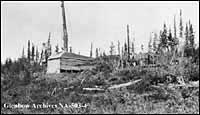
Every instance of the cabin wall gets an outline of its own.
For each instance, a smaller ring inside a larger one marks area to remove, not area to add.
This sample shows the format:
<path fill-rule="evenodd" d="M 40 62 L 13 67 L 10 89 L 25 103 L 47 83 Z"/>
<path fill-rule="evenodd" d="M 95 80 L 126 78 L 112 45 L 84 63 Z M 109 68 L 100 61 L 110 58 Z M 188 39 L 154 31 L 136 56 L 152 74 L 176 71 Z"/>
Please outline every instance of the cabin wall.
<path fill-rule="evenodd" d="M 48 60 L 47 67 L 47 73 L 60 73 L 60 59 L 55 59 L 51 60 Z"/>
<path fill-rule="evenodd" d="M 64 70 L 77 70 L 78 71 L 87 69 L 91 69 L 93 66 L 88 63 L 91 61 L 86 60 L 72 59 L 64 59 L 66 58 L 60 60 L 62 61 L 60 62 L 61 66 L 60 68 Z"/>
<path fill-rule="evenodd" d="M 84 65 L 88 65 L 89 61 L 87 60 L 88 61 L 76 59 L 69 59 L 63 58 L 65 59 L 61 59 L 61 65 L 67 65 L 71 66 Z"/>

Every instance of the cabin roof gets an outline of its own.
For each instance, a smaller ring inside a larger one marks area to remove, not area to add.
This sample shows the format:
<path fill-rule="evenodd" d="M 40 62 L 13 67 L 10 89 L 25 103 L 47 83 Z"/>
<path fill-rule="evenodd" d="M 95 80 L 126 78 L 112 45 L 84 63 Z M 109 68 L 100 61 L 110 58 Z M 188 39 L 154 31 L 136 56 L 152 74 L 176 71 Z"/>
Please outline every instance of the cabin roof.
<path fill-rule="evenodd" d="M 59 52 L 55 54 L 52 54 L 48 59 L 48 60 L 57 59 L 65 58 L 68 59 L 75 59 L 88 60 L 93 60 L 93 58 L 81 55 L 75 54 L 76 53 L 64 52 Z"/>

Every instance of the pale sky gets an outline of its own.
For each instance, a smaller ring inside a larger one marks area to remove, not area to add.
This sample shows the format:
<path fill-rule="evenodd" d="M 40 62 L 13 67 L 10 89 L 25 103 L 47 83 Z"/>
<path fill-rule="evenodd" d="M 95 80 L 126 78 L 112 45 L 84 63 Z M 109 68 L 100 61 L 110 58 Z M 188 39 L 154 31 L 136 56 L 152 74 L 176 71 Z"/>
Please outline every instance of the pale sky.
<path fill-rule="evenodd" d="M 155 32 L 158 34 L 160 29 L 162 29 L 164 21 L 173 31 L 173 21 L 174 15 L 176 15 L 177 29 L 179 24 L 179 10 L 182 9 L 183 25 L 185 30 L 185 23 L 190 20 L 193 25 L 196 37 L 195 40 L 197 44 L 199 41 L 199 2 L 172 2 L 167 1 L 163 2 L 136 2 L 132 1 L 126 2 L 103 2 L 91 1 L 85 2 L 77 1 L 73 2 L 65 1 L 65 7 L 69 39 L 69 46 L 72 46 L 73 52 L 76 53 L 80 52 L 83 55 L 89 56 L 90 46 L 91 42 L 93 42 L 93 54 L 95 54 L 95 48 L 97 47 L 108 54 L 111 42 L 112 40 L 116 46 L 118 40 L 122 43 L 124 43 L 126 36 L 126 25 L 129 24 L 130 28 L 130 36 L 131 42 L 135 37 L 135 43 L 136 51 L 139 52 L 141 44 L 144 44 L 144 49 L 147 50 L 147 44 L 149 40 L 151 32 Z M 34 2 L 1 2 L 1 61 L 4 61 L 8 57 L 15 59 L 21 56 L 23 46 L 25 49 L 25 55 L 27 48 L 27 41 L 29 40 L 40 48 L 41 48 L 43 42 L 46 42 L 48 38 L 48 33 L 51 32 L 51 42 L 53 46 L 53 52 L 57 43 L 61 47 L 63 46 L 62 39 L 62 22 L 61 1 L 44 2 L 36 1 Z"/>

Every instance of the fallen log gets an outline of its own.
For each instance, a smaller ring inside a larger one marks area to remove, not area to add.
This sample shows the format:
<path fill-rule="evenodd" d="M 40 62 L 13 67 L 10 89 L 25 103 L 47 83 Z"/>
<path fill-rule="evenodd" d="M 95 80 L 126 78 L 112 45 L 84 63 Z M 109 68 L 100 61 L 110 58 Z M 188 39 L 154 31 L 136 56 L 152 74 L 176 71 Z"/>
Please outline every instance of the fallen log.
<path fill-rule="evenodd" d="M 104 91 L 104 89 L 98 88 L 83 88 L 83 90 L 92 91 Z"/>
<path fill-rule="evenodd" d="M 191 86 L 195 87 L 199 87 L 199 79 L 198 81 L 194 81 L 189 83 Z"/>
<path fill-rule="evenodd" d="M 140 79 L 126 83 L 115 85 L 114 85 L 110 87 L 108 87 L 108 89 L 112 89 L 116 88 L 125 87 L 132 85 L 142 80 L 143 79 Z"/>
<path fill-rule="evenodd" d="M 126 83 L 115 85 L 112 86 L 107 88 L 108 89 L 112 89 L 116 88 L 125 87 L 132 85 L 142 80 L 143 79 L 140 79 Z M 105 91 L 105 89 L 99 88 L 95 87 L 97 88 L 83 88 L 83 90 L 94 91 Z"/>
<path fill-rule="evenodd" d="M 75 87 L 73 86 L 69 86 L 71 87 L 64 88 L 64 92 L 65 91 L 69 89 L 73 89 Z"/>

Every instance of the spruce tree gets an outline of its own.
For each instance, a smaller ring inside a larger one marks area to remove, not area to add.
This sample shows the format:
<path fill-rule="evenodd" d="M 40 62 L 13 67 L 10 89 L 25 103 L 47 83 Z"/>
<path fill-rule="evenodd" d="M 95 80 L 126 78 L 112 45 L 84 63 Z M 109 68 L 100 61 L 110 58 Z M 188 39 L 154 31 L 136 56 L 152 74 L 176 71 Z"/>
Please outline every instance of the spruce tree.
<path fill-rule="evenodd" d="M 134 42 L 132 42 L 132 54 L 136 53 L 135 52 L 134 46 Z"/>
<path fill-rule="evenodd" d="M 48 42 L 47 43 L 47 48 L 48 46 L 47 50 L 48 56 L 47 54 L 48 58 L 52 53 L 51 46 L 50 37 L 51 39 L 51 33 L 49 32 Z"/>
<path fill-rule="evenodd" d="M 158 34 L 154 33 L 153 44 L 153 51 L 156 52 L 157 50 L 157 42 L 156 44 L 157 40 L 157 35 Z"/>
<path fill-rule="evenodd" d="M 22 58 L 25 58 L 24 50 L 24 46 L 23 48 L 22 53 Z"/>
<path fill-rule="evenodd" d="M 148 51 L 151 52 L 152 50 L 152 37 L 150 33 L 150 38 L 148 44 Z"/>
<path fill-rule="evenodd" d="M 30 40 L 28 40 L 28 49 L 27 53 L 28 61 L 30 61 L 30 54 L 31 56 L 30 47 Z"/>
<path fill-rule="evenodd" d="M 31 51 L 32 54 L 31 56 L 32 58 L 31 57 L 32 61 L 34 61 L 35 53 L 35 48 L 33 42 L 32 45 L 32 53 Z"/>
<path fill-rule="evenodd" d="M 160 37 L 160 47 L 161 49 L 165 49 L 168 48 L 168 43 L 167 32 L 167 28 L 165 22 L 164 25 L 163 30 Z"/>
<path fill-rule="evenodd" d="M 186 22 L 185 35 L 186 42 L 185 46 L 188 47 L 189 45 L 189 31 L 187 23 Z"/>
<path fill-rule="evenodd" d="M 180 10 L 180 22 L 179 26 L 180 30 L 180 36 L 182 39 L 183 35 L 183 28 L 182 15 L 182 10 Z"/>
<path fill-rule="evenodd" d="M 124 47 L 122 45 L 121 52 L 121 57 L 124 58 Z"/>
<path fill-rule="evenodd" d="M 38 63 L 39 58 L 39 54 L 38 47 L 36 49 L 36 62 Z"/>
<path fill-rule="evenodd" d="M 111 42 L 110 51 L 110 55 L 114 55 L 114 50 L 115 46 L 114 46 L 113 42 Z"/>
<path fill-rule="evenodd" d="M 189 26 L 189 37 L 188 35 L 189 38 L 191 51 L 191 56 L 194 56 L 195 45 L 194 38 L 194 33 L 193 28 L 191 23 Z"/>
<path fill-rule="evenodd" d="M 127 57 L 128 50 L 126 42 L 124 44 L 124 56 Z"/>
<path fill-rule="evenodd" d="M 43 54 L 44 56 L 44 51 L 42 50 L 40 54 L 40 58 L 39 65 L 41 62 L 44 58 Z"/>
<path fill-rule="evenodd" d="M 99 57 L 98 47 L 97 49 L 96 47 L 96 58 Z"/>
<path fill-rule="evenodd" d="M 189 41 L 190 38 L 189 33 L 190 35 L 188 25 L 186 22 L 185 33 L 185 40 L 186 40 L 184 48 L 184 53 L 186 57 L 189 57 L 191 54 L 192 53 L 191 50 L 190 39 Z"/>
<path fill-rule="evenodd" d="M 191 23 L 189 26 L 189 39 L 191 47 L 195 48 L 194 47 L 195 44 L 194 43 L 194 33 L 193 28 Z"/>
<path fill-rule="evenodd" d="M 176 33 L 176 18 L 174 14 L 174 38 L 176 39 L 177 38 Z"/>
<path fill-rule="evenodd" d="M 118 39 L 118 54 L 120 57 L 120 43 Z"/>
<path fill-rule="evenodd" d="M 172 51 L 173 47 L 173 39 L 171 31 L 171 29 L 169 29 L 168 40 L 168 45 L 171 51 Z"/>
<path fill-rule="evenodd" d="M 176 18 L 174 14 L 174 31 L 173 44 L 172 42 L 174 54 L 175 56 L 176 45 L 178 45 L 177 31 L 176 26 Z"/>

